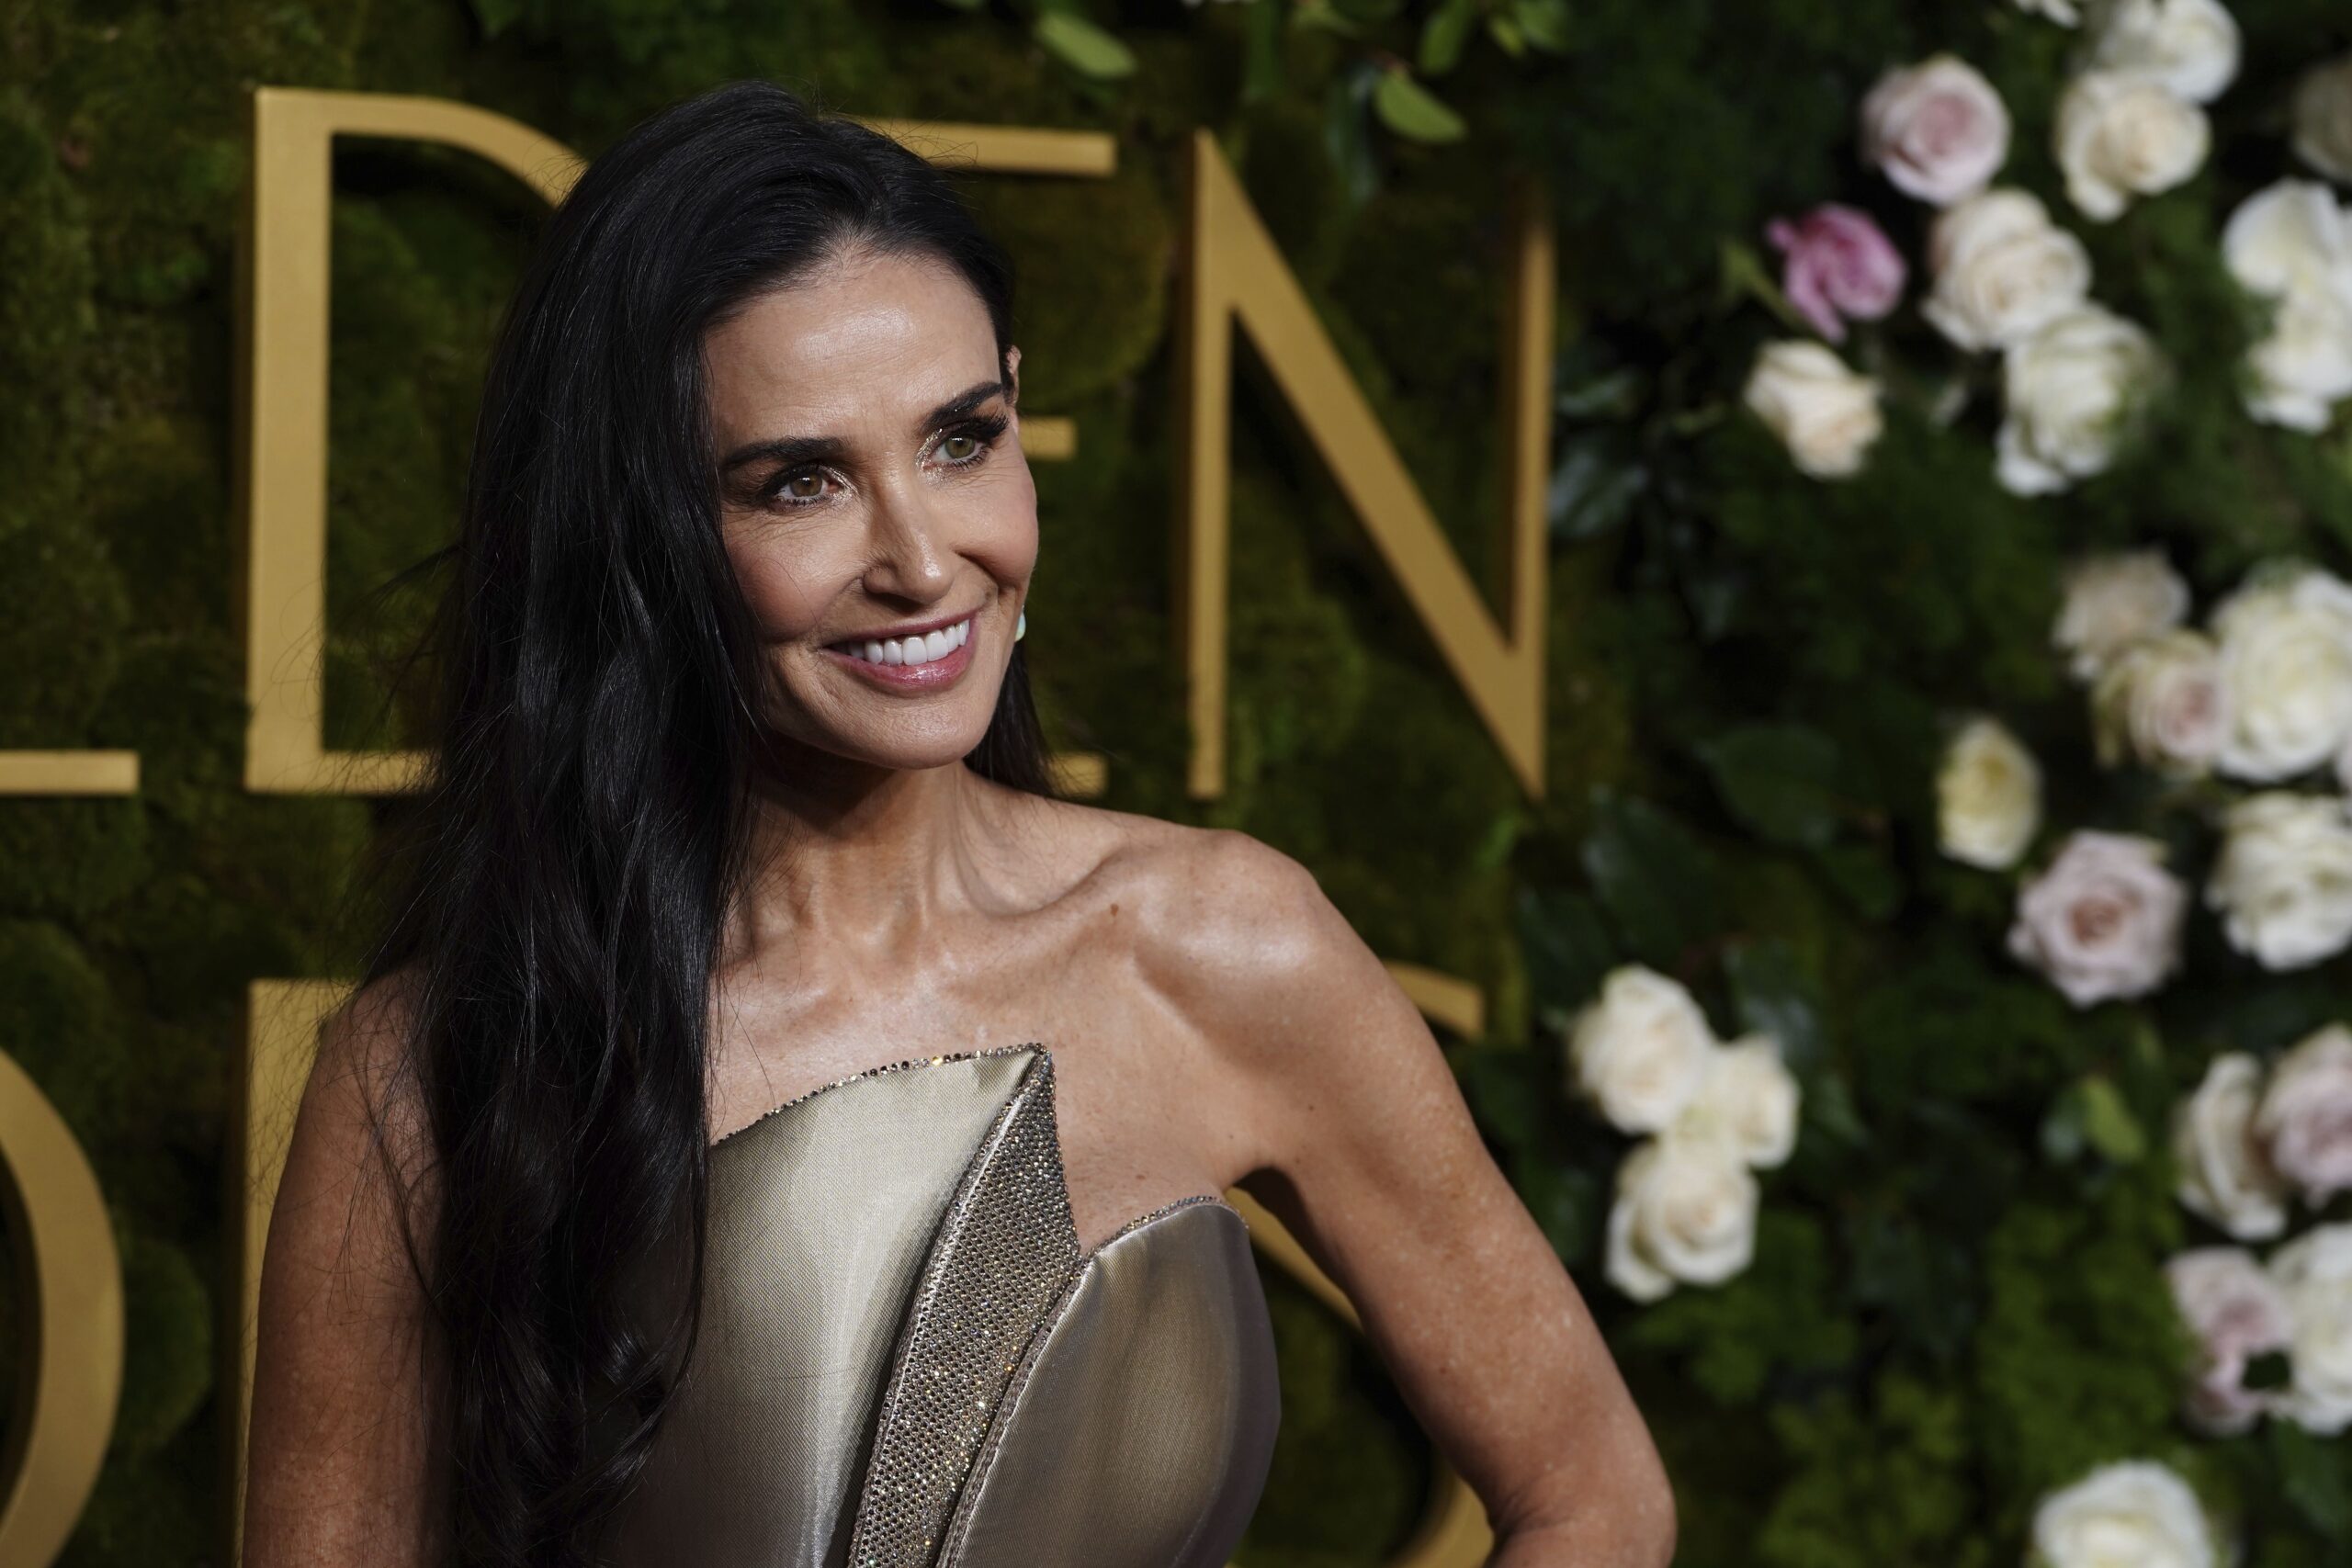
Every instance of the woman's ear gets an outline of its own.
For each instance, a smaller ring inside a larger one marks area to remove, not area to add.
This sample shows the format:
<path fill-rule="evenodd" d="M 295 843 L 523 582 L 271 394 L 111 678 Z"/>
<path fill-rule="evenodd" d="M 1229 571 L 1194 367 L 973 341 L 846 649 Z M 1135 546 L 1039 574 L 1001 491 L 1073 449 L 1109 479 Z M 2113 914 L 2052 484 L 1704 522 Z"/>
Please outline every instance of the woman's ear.
<path fill-rule="evenodd" d="M 1015 344 L 1007 347 L 1005 375 L 1008 402 L 1018 405 L 1018 379 L 1017 371 L 1021 355 L 1020 347 Z"/>

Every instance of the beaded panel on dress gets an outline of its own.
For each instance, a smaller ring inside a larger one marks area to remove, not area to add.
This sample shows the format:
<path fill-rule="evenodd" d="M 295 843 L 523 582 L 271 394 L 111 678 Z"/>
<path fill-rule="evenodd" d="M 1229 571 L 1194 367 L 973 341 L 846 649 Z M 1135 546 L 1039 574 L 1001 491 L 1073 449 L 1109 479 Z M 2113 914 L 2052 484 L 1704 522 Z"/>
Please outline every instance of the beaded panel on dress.
<path fill-rule="evenodd" d="M 948 1206 L 894 1351 L 848 1552 L 850 1568 L 929 1568 L 1000 1400 L 1028 1346 L 1077 1266 L 1080 1251 L 1069 1201 L 1056 1123 L 1052 1058 L 1041 1052 L 1000 1112 Z"/>

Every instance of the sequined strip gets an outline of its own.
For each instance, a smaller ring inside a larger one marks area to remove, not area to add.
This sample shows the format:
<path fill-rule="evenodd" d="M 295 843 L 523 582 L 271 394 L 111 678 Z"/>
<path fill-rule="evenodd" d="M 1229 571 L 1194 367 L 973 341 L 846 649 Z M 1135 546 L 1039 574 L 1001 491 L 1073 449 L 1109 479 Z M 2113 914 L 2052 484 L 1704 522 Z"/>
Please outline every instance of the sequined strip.
<path fill-rule="evenodd" d="M 901 1331 L 859 1501 L 847 1561 L 855 1568 L 932 1568 L 946 1525 L 997 1404 L 1025 1349 L 1080 1257 L 1056 1133 L 1052 1058 L 1041 1054 L 991 1126 L 948 1205 Z"/>
<path fill-rule="evenodd" d="M 882 1064 L 871 1066 L 817 1086 L 774 1106 L 751 1121 L 714 1140 L 713 1149 L 723 1146 L 779 1115 L 822 1094 L 859 1081 L 915 1067 L 971 1061 L 1044 1048 L 1040 1041 L 971 1049 Z"/>

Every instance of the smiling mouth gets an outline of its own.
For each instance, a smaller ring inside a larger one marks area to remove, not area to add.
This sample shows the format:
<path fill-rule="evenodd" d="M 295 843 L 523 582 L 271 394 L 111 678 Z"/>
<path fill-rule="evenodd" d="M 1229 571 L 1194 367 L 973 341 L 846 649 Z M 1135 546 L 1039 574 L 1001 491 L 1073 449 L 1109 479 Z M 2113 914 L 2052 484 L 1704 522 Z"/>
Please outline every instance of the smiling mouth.
<path fill-rule="evenodd" d="M 908 666 L 923 664 L 945 658 L 967 644 L 973 621 L 969 615 L 949 626 L 900 638 L 853 640 L 829 645 L 830 649 L 869 664 L 884 666 Z"/>

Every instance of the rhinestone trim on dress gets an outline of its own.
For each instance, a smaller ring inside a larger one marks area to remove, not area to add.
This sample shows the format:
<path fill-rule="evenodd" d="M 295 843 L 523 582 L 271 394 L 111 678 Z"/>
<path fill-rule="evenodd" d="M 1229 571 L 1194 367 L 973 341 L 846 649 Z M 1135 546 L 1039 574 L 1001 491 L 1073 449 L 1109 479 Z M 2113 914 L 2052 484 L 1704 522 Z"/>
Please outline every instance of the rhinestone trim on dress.
<path fill-rule="evenodd" d="M 1039 1325 L 1081 1260 L 1064 1179 L 1055 1114 L 1052 1057 L 1041 1053 L 997 1116 L 948 1205 L 909 1309 L 875 1427 L 875 1440 L 853 1529 L 847 1562 L 856 1568 L 930 1568 L 997 1404 Z"/>
<path fill-rule="evenodd" d="M 783 1112 L 806 1102 L 821 1094 L 864 1079 L 914 1067 L 986 1058 L 1043 1048 L 1043 1042 L 1028 1042 L 1020 1043 L 971 1049 L 876 1065 L 820 1085 L 770 1108 L 751 1121 L 712 1141 L 711 1147 L 717 1149 Z"/>

